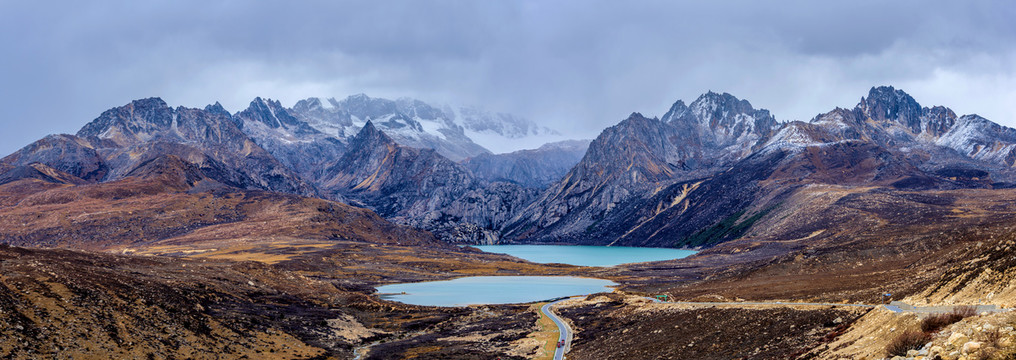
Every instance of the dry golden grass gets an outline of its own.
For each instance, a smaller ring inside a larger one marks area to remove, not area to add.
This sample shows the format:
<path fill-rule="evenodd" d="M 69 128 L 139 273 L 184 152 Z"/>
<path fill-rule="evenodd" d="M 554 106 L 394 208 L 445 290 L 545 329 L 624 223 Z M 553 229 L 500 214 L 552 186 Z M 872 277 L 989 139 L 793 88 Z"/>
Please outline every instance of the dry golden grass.
<path fill-rule="evenodd" d="M 417 347 L 410 349 L 405 352 L 406 359 L 411 359 L 416 358 L 422 355 L 434 352 L 441 350 L 441 347 L 437 346 L 420 346 L 422 347 Z"/>

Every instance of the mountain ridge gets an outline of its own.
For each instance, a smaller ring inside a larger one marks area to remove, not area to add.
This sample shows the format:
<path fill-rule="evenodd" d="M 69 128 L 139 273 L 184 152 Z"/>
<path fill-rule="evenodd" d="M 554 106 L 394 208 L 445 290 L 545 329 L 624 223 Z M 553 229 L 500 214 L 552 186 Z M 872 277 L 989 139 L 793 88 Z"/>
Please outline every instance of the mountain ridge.
<path fill-rule="evenodd" d="M 696 209 L 711 216 L 693 222 L 698 230 L 718 225 L 735 214 L 743 221 L 774 205 L 761 204 L 806 184 L 926 189 L 1005 187 L 1016 178 L 1016 131 L 975 115 L 958 116 L 945 106 L 924 107 L 908 94 L 890 86 L 872 87 L 852 109 L 836 108 L 807 121 L 779 122 L 770 112 L 727 93 L 706 92 L 687 105 L 678 99 L 659 120 L 636 113 L 604 131 L 586 147 L 552 147 L 495 155 L 485 152 L 457 163 L 438 150 L 406 146 L 387 128 L 418 132 L 438 122 L 446 139 L 465 133 L 465 128 L 446 116 L 449 111 L 412 99 L 386 100 L 356 94 L 343 100 L 309 98 L 288 109 L 275 100 L 258 97 L 244 110 L 231 115 L 218 102 L 202 109 L 172 108 L 159 98 L 140 99 L 106 111 L 75 134 L 46 137 L 2 159 L 0 167 L 9 179 L 46 177 L 46 171 L 25 167 L 38 162 L 66 181 L 101 183 L 123 179 L 139 166 L 170 154 L 198 167 L 217 186 L 274 191 L 331 199 L 365 206 L 398 223 L 433 230 L 449 241 L 516 242 L 557 242 L 600 237 L 594 242 L 615 243 L 649 228 L 660 230 L 644 238 L 693 236 L 687 227 L 673 234 L 660 219 L 683 219 L 680 209 Z M 324 115 L 342 116 L 336 123 L 358 132 L 343 138 L 325 133 L 311 121 Z M 723 190 L 741 186 L 735 193 L 733 202 L 722 199 Z M 675 246 L 652 241 L 638 245 Z M 702 244 L 708 246 L 723 239 L 713 239 Z"/>
<path fill-rule="evenodd" d="M 650 246 L 711 246 L 734 237 L 738 233 L 727 231 L 704 242 L 686 243 L 703 230 L 730 222 L 748 230 L 752 224 L 746 221 L 761 215 L 800 185 L 811 183 L 917 189 L 1009 186 L 998 181 L 1012 181 L 1011 163 L 1007 163 L 1014 141 L 1008 136 L 1013 130 L 972 115 L 957 117 L 948 107 L 922 107 L 906 93 L 891 87 L 873 87 L 854 109 L 837 108 L 805 122 L 778 123 L 768 111 L 753 109 L 750 104 L 731 95 L 707 92 L 689 106 L 678 100 L 657 124 L 636 114 L 601 133 L 583 159 L 564 179 L 552 186 L 506 226 L 504 232 L 509 241 L 553 242 Z M 694 221 L 684 213 L 690 209 L 713 215 Z M 942 176 L 946 173 L 965 174 L 976 169 L 985 169 L 985 176 Z M 672 232 L 664 230 L 684 221 L 695 225 Z M 639 166 L 659 170 L 641 172 Z M 654 124 L 653 128 L 631 124 Z"/>

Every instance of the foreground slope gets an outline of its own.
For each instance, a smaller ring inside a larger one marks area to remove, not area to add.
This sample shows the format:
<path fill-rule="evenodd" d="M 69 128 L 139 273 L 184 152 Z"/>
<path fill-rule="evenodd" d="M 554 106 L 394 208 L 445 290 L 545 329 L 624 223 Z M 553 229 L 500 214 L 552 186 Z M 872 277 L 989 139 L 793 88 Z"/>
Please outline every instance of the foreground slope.
<path fill-rule="evenodd" d="M 523 358 L 536 351 L 536 346 L 522 340 L 534 329 L 536 315 L 524 306 L 437 309 L 416 307 L 382 301 L 371 295 L 374 286 L 383 283 L 446 279 L 467 274 L 573 274 L 581 268 L 530 264 L 513 258 L 444 245 L 428 233 L 388 222 L 368 210 L 320 199 L 231 187 L 207 176 L 204 169 L 177 156 L 164 155 L 142 163 L 117 180 L 95 184 L 39 163 L 9 170 L 0 189 L 0 299 L 1 320 L 0 357 L 23 359 L 58 356 L 79 357 L 229 358 L 256 357 L 308 358 L 323 357 L 352 358 L 355 347 L 370 348 L 369 358 L 405 357 L 423 350 L 441 358 L 481 357 Z M 11 247 L 7 244 L 31 247 L 55 247 L 104 251 L 98 252 Z M 467 340 L 473 337 L 492 337 L 483 344 Z"/>
<path fill-rule="evenodd" d="M 180 237 L 239 238 L 250 235 L 267 236 L 285 236 L 318 239 L 345 239 L 383 243 L 426 244 L 435 241 L 430 235 L 389 223 L 368 210 L 324 200 L 277 193 L 245 190 L 227 186 L 207 176 L 201 168 L 174 155 L 164 155 L 141 164 L 119 180 L 97 184 L 79 184 L 55 183 L 35 178 L 26 178 L 0 185 L 0 196 L 6 199 L 0 209 L 0 224 L 3 243 L 22 246 L 55 246 L 97 249 L 156 242 Z"/>

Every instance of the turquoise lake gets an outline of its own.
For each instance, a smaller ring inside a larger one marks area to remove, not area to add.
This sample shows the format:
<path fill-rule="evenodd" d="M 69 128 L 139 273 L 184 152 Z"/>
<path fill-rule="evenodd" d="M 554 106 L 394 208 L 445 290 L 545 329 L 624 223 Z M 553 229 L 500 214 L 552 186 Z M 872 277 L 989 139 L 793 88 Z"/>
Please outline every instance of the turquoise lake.
<path fill-rule="evenodd" d="M 476 276 L 440 281 L 386 285 L 377 287 L 379 294 L 382 299 L 417 305 L 432 306 L 462 306 L 476 304 L 497 304 L 524 303 L 576 295 L 583 295 L 601 292 L 612 292 L 612 286 L 617 284 L 609 280 L 564 276 Z"/>
<path fill-rule="evenodd" d="M 697 251 L 665 248 L 621 247 L 549 245 L 485 245 L 483 246 L 472 246 L 486 252 L 503 253 L 537 263 L 559 263 L 584 266 L 598 266 L 605 267 L 628 263 L 656 261 L 678 259 L 688 257 Z"/>

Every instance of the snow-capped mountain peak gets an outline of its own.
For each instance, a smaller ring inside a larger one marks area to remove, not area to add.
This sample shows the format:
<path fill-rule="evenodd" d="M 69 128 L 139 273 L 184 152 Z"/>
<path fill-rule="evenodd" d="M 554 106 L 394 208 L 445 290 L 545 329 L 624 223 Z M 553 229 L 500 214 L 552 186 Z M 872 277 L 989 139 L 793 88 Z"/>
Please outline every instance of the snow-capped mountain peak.
<path fill-rule="evenodd" d="M 509 114 L 492 112 L 469 107 L 455 109 L 448 105 L 435 106 L 414 98 L 400 98 L 396 100 L 373 98 L 365 94 L 355 94 L 340 100 L 320 98 L 310 98 L 298 101 L 290 110 L 298 118 L 319 131 L 337 138 L 345 142 L 360 131 L 368 120 L 375 126 L 401 145 L 419 148 L 432 148 L 450 159 L 458 161 L 494 150 L 498 152 L 507 152 L 525 148 L 534 148 L 551 141 L 565 140 L 555 131 L 538 125 L 527 119 Z"/>
<path fill-rule="evenodd" d="M 756 109 L 746 100 L 742 100 L 728 93 L 718 93 L 710 91 L 703 94 L 690 104 L 686 106 L 683 101 L 675 102 L 661 120 L 677 128 L 682 135 L 703 147 L 713 149 L 722 153 L 731 154 L 735 159 L 743 156 L 764 141 L 778 128 L 779 124 L 767 109 Z"/>

